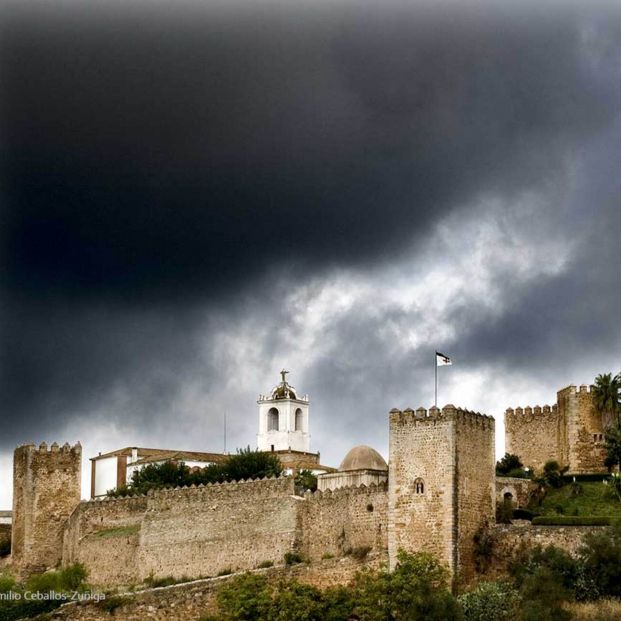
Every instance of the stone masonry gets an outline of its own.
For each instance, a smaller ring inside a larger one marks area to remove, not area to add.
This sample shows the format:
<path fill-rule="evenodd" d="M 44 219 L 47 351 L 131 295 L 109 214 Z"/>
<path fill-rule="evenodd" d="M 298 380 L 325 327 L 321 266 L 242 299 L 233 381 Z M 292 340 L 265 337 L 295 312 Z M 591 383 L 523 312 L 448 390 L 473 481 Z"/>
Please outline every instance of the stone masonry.
<path fill-rule="evenodd" d="M 603 441 L 605 422 L 595 408 L 590 387 L 583 385 L 578 388 L 573 384 L 557 392 L 557 404 L 544 406 L 508 408 L 505 414 L 505 437 L 506 451 L 519 456 L 525 466 L 541 471 L 548 460 L 557 460 L 561 466 L 569 466 L 569 474 L 607 472 L 604 464 L 605 452 Z"/>
<path fill-rule="evenodd" d="M 390 414 L 390 442 L 388 520 L 388 548 L 390 567 L 395 567 L 399 548 L 411 552 L 424 550 L 432 553 L 449 568 L 455 578 L 467 581 L 474 572 L 474 535 L 481 528 L 494 522 L 495 500 L 494 477 L 494 418 L 446 405 L 442 410 L 437 408 L 400 411 L 394 408 Z"/>
<path fill-rule="evenodd" d="M 57 565 L 61 561 L 63 533 L 67 519 L 80 501 L 81 479 L 81 447 L 79 443 L 72 447 L 68 443 L 61 447 L 55 443 L 48 449 L 44 442 L 38 448 L 31 444 L 20 446 L 14 451 L 14 487 L 11 561 L 20 571 L 44 570 Z"/>

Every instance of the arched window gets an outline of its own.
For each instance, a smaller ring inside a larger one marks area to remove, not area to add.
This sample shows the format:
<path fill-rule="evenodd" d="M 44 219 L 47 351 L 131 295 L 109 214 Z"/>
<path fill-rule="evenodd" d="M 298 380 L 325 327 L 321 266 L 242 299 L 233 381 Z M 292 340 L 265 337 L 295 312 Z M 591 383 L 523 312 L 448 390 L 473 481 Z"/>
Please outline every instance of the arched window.
<path fill-rule="evenodd" d="M 279 431 L 279 411 L 275 408 L 271 408 L 268 412 L 268 431 Z"/>
<path fill-rule="evenodd" d="M 510 491 L 506 491 L 508 492 L 505 492 L 503 497 L 505 502 L 512 502 L 513 500 L 513 495 Z"/>
<path fill-rule="evenodd" d="M 420 495 L 424 494 L 424 482 L 422 478 L 416 478 L 414 482 L 414 490 L 415 494 L 419 494 Z"/>
<path fill-rule="evenodd" d="M 295 413 L 295 431 L 303 431 L 303 414 L 302 409 L 298 408 Z"/>

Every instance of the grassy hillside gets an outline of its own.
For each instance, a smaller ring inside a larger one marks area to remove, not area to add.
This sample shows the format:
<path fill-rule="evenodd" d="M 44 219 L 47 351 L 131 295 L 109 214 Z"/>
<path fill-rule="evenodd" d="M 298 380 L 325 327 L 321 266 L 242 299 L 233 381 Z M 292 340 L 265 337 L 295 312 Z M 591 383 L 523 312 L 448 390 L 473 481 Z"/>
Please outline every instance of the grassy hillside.
<path fill-rule="evenodd" d="M 605 516 L 621 518 L 621 503 L 610 487 L 601 482 L 581 482 L 578 495 L 574 493 L 571 484 L 555 489 L 549 489 L 541 507 L 533 507 L 534 512 L 548 516 L 560 515 L 573 516 Z"/>

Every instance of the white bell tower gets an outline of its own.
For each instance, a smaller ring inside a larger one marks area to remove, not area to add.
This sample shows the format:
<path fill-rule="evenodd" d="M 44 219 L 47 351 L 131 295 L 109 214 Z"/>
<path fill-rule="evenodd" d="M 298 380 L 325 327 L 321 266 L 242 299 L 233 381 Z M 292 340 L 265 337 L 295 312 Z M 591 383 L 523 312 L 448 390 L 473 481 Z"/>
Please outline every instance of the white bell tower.
<path fill-rule="evenodd" d="M 272 451 L 289 450 L 310 452 L 309 415 L 309 395 L 299 396 L 296 389 L 286 382 L 287 371 L 283 369 L 281 373 L 282 381 L 273 389 L 269 395 L 260 395 L 258 400 L 259 410 L 259 431 L 257 435 L 257 443 L 259 451 Z"/>

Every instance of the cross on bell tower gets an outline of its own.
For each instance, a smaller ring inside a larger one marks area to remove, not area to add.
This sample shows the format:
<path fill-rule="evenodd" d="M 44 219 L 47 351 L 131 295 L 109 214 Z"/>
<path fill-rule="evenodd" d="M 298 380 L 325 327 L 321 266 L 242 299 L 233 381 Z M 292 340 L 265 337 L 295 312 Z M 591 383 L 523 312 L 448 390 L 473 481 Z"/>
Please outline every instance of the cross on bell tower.
<path fill-rule="evenodd" d="M 309 415 L 309 399 L 307 395 L 299 395 L 297 390 L 287 382 L 286 376 L 290 372 L 284 368 L 280 372 L 281 382 L 274 387 L 269 395 L 260 395 L 258 402 L 259 408 L 259 431 L 257 435 L 257 444 L 260 451 L 267 451 L 293 450 L 306 452 L 310 452 Z"/>

